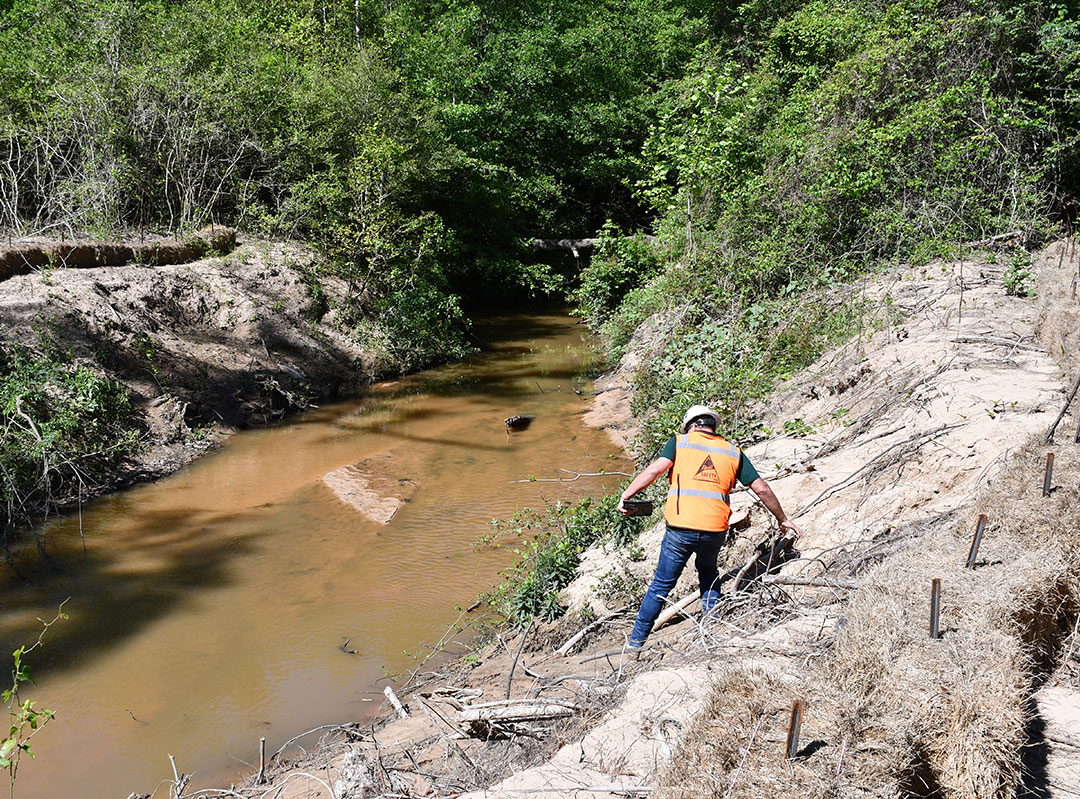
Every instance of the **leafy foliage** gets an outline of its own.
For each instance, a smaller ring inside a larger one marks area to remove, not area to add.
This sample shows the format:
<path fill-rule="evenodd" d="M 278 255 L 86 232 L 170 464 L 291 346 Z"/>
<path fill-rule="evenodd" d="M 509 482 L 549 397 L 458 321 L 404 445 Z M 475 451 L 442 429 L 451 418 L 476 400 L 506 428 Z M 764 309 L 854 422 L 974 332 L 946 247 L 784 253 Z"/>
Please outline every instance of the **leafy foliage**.
<path fill-rule="evenodd" d="M 643 321 L 682 302 L 746 309 L 793 291 L 843 281 L 884 259 L 924 259 L 1004 229 L 1049 230 L 1079 179 L 1080 24 L 1075 3 L 989 0 L 809 0 L 708 4 L 690 0 L 634 0 L 612 5 L 461 0 L 339 4 L 239 0 L 136 3 L 126 0 L 10 0 L 0 10 L 0 226 L 14 232 L 191 228 L 211 220 L 317 241 L 354 291 L 338 318 L 356 334 L 395 342 L 386 348 L 387 368 L 408 368 L 465 351 L 462 306 L 560 292 L 568 278 L 533 263 L 522 243 L 535 236 L 584 236 L 604 225 L 603 242 L 574 295 L 583 313 L 609 333 L 617 351 Z"/>
<path fill-rule="evenodd" d="M 579 286 L 575 293 L 579 313 L 595 323 L 610 316 L 631 289 L 646 281 L 658 272 L 663 262 L 659 253 L 640 232 L 632 236 L 626 236 L 610 219 L 602 228 L 596 250 L 588 266 L 581 274 Z"/>
<path fill-rule="evenodd" d="M 958 241 L 980 241 L 998 232 L 1019 229 L 1045 236 L 1077 187 L 1080 19 L 1072 3 L 907 0 L 891 3 L 809 0 L 785 5 L 745 3 L 724 14 L 722 26 L 696 52 L 683 77 L 660 88 L 660 104 L 641 157 L 648 174 L 637 186 L 658 217 L 654 226 L 671 265 L 663 274 L 629 288 L 617 310 L 600 319 L 617 355 L 640 329 L 657 355 L 640 372 L 637 410 L 647 417 L 640 449 L 648 451 L 669 432 L 682 407 L 702 400 L 724 409 L 730 434 L 749 435 L 755 423 L 746 417 L 746 403 L 765 393 L 775 380 L 816 356 L 823 346 L 864 322 L 859 306 L 828 290 L 884 262 L 954 255 Z M 621 293 L 627 286 L 611 277 L 609 288 Z"/>
<path fill-rule="evenodd" d="M 138 432 L 133 423 L 129 399 L 123 387 L 86 366 L 72 363 L 45 338 L 37 351 L 21 346 L 0 342 L 0 487 L 5 538 L 14 525 L 25 522 L 40 511 L 71 501 L 106 468 L 136 446 Z"/>

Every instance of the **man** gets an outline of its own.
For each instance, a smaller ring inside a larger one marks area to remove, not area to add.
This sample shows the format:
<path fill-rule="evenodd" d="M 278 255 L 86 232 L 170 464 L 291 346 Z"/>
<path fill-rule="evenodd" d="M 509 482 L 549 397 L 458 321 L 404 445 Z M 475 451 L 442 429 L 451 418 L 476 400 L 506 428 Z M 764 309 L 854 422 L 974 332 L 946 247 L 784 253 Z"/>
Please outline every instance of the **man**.
<path fill-rule="evenodd" d="M 737 480 L 751 489 L 779 522 L 780 527 L 798 537 L 803 532 L 786 515 L 772 490 L 738 447 L 715 433 L 720 418 L 716 412 L 706 406 L 694 405 L 684 416 L 680 435 L 671 437 L 657 459 L 636 476 L 621 496 L 618 507 L 620 514 L 629 515 L 624 502 L 650 485 L 665 472 L 669 473 L 670 486 L 665 507 L 666 529 L 655 576 L 641 604 L 629 643 L 630 648 L 640 648 L 650 632 L 668 594 L 674 587 L 691 554 L 695 554 L 704 616 L 708 615 L 718 602 L 718 553 L 725 541 L 730 513 L 730 494 Z"/>

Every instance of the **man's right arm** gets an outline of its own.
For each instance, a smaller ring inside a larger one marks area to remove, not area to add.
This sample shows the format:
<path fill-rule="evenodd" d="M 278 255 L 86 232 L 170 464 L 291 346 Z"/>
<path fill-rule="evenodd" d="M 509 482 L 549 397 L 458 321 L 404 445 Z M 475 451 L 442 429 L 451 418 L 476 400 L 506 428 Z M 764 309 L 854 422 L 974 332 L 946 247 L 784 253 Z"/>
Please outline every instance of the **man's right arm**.
<path fill-rule="evenodd" d="M 672 467 L 673 461 L 664 457 L 660 457 L 648 466 L 634 478 L 622 494 L 618 506 L 618 511 L 624 516 L 629 514 L 624 502 L 654 482 Z"/>

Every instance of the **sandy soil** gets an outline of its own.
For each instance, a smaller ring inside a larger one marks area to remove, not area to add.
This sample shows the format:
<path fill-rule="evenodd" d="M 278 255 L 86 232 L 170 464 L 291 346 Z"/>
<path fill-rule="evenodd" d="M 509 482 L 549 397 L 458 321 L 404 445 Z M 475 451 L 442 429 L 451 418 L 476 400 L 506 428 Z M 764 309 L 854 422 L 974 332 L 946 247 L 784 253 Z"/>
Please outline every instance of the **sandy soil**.
<path fill-rule="evenodd" d="M 71 355 L 124 382 L 131 392 L 144 428 L 143 447 L 101 491 L 171 472 L 235 430 L 275 419 L 287 412 L 355 389 L 370 380 L 373 357 L 336 330 L 326 297 L 312 291 L 306 276 L 315 264 L 312 253 L 291 245 L 247 242 L 228 255 L 178 265 L 148 266 L 135 264 L 83 269 L 52 269 L 14 276 L 0 283 L 0 322 L 8 338 L 32 345 L 43 332 L 71 348 Z M 344 288 L 323 280 L 331 299 Z"/>
<path fill-rule="evenodd" d="M 410 716 L 367 731 L 340 731 L 300 768 L 280 764 L 269 786 L 285 797 L 329 797 L 332 784 L 341 798 L 388 793 L 479 797 L 636 795 L 654 788 L 710 686 L 733 664 L 789 682 L 829 646 L 847 597 L 843 587 L 787 585 L 788 611 L 763 604 L 750 592 L 726 595 L 730 613 L 705 625 L 693 608 L 654 635 L 641 658 L 622 653 L 636 607 L 611 608 L 596 589 L 614 572 L 647 580 L 654 568 L 662 530 L 659 524 L 640 538 L 644 559 L 600 548 L 585 554 L 578 579 L 563 595 L 573 609 L 558 623 L 511 635 L 456 664 L 433 664 L 399 689 Z M 1069 377 L 1056 356 L 1076 327 L 1077 311 L 1060 308 L 1078 264 L 1060 243 L 1050 246 L 1037 261 L 1042 300 L 1005 296 L 999 265 L 985 262 L 941 263 L 894 272 L 866 287 L 866 334 L 833 351 L 788 383 L 767 409 L 769 428 L 781 430 L 785 421 L 801 418 L 806 436 L 774 436 L 746 450 L 806 533 L 791 561 L 766 579 L 817 578 L 842 556 L 851 561 L 852 575 L 909 547 L 920 529 L 968 510 L 976 493 L 999 473 L 1010 453 L 1047 428 L 1063 405 Z M 1080 682 L 1065 668 L 1038 697 L 1051 736 L 1040 795 L 1080 796 Z M 639 341 L 617 370 L 604 379 L 589 421 L 626 443 L 632 435 L 629 381 L 649 342 Z M 735 572 L 774 534 L 770 515 L 744 491 L 733 502 L 746 517 L 724 566 Z M 492 728 L 468 723 L 470 706 L 512 698 L 550 716 Z M 1058 436 L 1070 440 L 1080 420 L 1080 402 L 1063 420 Z M 563 654 L 558 649 L 582 627 L 589 632 Z M 548 702 L 573 707 L 569 718 L 554 718 L 557 709 Z M 694 589 L 689 573 L 676 591 L 680 597 Z M 1060 307 L 1048 311 L 1048 290 Z"/>

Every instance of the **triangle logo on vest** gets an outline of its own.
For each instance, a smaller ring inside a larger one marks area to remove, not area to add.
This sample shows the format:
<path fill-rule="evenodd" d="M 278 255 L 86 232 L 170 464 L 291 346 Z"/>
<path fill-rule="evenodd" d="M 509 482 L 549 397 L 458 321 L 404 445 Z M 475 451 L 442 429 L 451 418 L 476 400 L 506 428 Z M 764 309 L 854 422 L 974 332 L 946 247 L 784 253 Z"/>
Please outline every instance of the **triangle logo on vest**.
<path fill-rule="evenodd" d="M 695 474 L 695 479 L 699 479 L 716 481 L 719 478 L 710 454 L 703 462 Z"/>

